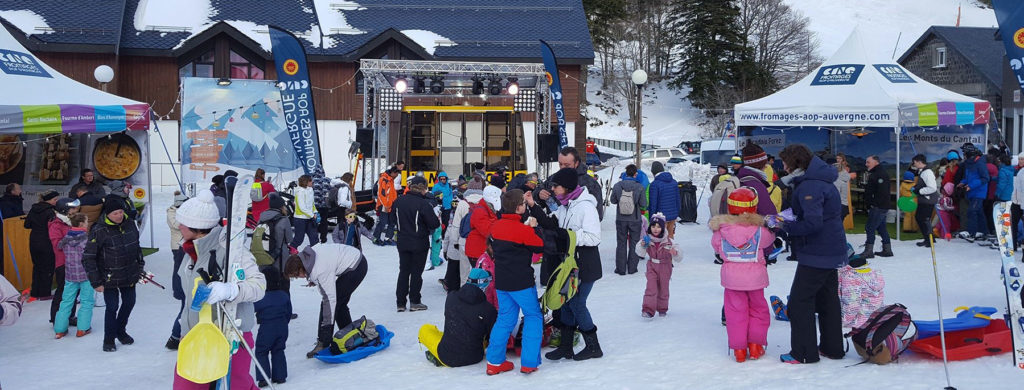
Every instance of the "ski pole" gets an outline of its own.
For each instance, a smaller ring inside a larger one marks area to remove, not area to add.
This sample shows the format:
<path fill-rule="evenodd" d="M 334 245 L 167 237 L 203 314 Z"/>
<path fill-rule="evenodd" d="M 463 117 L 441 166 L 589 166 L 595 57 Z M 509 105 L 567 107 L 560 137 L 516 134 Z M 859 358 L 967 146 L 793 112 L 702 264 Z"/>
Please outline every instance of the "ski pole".
<path fill-rule="evenodd" d="M 249 353 L 261 375 L 266 379 L 270 379 L 270 377 L 257 359 L 254 352 L 245 340 L 243 332 L 235 325 L 234 321 L 229 320 L 227 321 L 231 326 L 231 327 L 238 335 L 245 350 Z M 222 312 L 226 312 L 226 309 L 223 302 L 218 302 L 217 305 Z M 275 387 L 271 381 L 267 381 L 271 390 L 275 390 Z"/>
<path fill-rule="evenodd" d="M 154 280 L 152 276 L 146 274 L 143 278 L 148 282 L 162 289 L 167 289 L 162 285 Z"/>
<path fill-rule="evenodd" d="M 929 233 L 929 239 L 935 284 L 936 293 L 937 309 L 939 317 L 940 339 L 942 349 L 944 369 L 947 385 L 944 389 L 947 390 L 957 390 L 951 386 L 948 367 L 948 362 L 944 328 L 940 288 L 938 276 L 937 265 L 934 247 L 934 233 Z"/>

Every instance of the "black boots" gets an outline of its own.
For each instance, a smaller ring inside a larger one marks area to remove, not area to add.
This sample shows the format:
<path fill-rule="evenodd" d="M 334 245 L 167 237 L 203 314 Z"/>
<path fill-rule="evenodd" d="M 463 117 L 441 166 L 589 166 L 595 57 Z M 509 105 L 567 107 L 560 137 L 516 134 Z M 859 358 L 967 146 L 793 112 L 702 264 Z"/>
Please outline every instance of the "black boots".
<path fill-rule="evenodd" d="M 595 358 L 601 358 L 603 355 L 597 336 L 597 328 L 595 325 L 595 328 L 586 332 L 581 332 L 586 344 L 585 348 L 578 353 L 573 358 L 574 360 L 579 361 Z"/>
<path fill-rule="evenodd" d="M 563 326 L 559 328 L 560 333 L 559 342 L 559 346 L 554 350 L 545 354 L 545 358 L 551 360 L 570 359 L 574 358 L 573 344 L 576 330 L 574 326 Z"/>
<path fill-rule="evenodd" d="M 180 343 L 180 339 L 175 339 L 174 337 L 170 337 L 165 344 L 165 348 L 169 349 L 170 350 L 177 350 L 178 348 Z"/>
<path fill-rule="evenodd" d="M 865 248 L 863 252 L 858 255 L 861 259 L 870 259 L 875 257 L 875 252 L 873 251 L 874 245 L 874 244 L 865 244 Z"/>
<path fill-rule="evenodd" d="M 881 257 L 890 257 L 894 256 L 894 255 L 891 248 L 891 243 L 883 243 L 883 247 L 882 251 L 878 252 L 875 252 L 874 255 Z"/>

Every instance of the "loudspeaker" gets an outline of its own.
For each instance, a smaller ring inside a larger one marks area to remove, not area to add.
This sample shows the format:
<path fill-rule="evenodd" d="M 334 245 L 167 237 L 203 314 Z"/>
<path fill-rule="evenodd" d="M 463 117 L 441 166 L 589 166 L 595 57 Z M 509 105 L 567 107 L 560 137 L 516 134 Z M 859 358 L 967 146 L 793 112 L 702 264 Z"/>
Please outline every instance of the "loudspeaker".
<path fill-rule="evenodd" d="M 356 133 L 356 140 L 360 145 L 360 152 L 367 158 L 373 158 L 374 137 L 374 130 L 371 128 L 357 128 Z"/>
<path fill-rule="evenodd" d="M 550 134 L 537 134 L 538 162 L 542 163 L 557 162 L 559 147 L 559 137 L 557 133 Z"/>

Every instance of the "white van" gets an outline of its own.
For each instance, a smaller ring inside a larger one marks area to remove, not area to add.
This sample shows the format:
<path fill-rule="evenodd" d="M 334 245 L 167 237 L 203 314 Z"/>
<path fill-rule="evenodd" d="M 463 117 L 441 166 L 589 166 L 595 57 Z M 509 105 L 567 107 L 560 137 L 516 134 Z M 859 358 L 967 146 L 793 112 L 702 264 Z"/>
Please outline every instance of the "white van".
<path fill-rule="evenodd" d="M 701 142 L 700 159 L 700 164 L 712 164 L 710 165 L 728 164 L 732 156 L 736 154 L 736 142 L 735 138 L 723 138 L 719 139 L 706 140 Z"/>

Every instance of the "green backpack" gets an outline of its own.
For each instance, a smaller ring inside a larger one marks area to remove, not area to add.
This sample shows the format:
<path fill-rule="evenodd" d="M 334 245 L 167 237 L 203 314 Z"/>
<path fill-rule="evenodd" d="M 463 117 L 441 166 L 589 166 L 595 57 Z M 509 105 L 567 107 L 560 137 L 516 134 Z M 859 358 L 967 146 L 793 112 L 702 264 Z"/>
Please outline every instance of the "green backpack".
<path fill-rule="evenodd" d="M 254 257 L 257 265 L 261 267 L 272 265 L 274 262 L 274 258 L 267 250 L 270 246 L 270 237 L 269 232 L 270 228 L 267 223 L 259 223 L 254 229 L 252 233 L 250 245 L 250 251 Z"/>
<path fill-rule="evenodd" d="M 329 347 L 332 353 L 336 355 L 349 352 L 363 346 L 380 344 L 379 334 L 373 321 L 367 320 L 365 315 L 334 333 L 333 342 Z"/>
<path fill-rule="evenodd" d="M 579 285 L 579 270 L 576 260 L 576 235 L 574 231 L 569 230 L 569 251 L 562 263 L 553 271 L 547 283 L 547 287 L 541 298 L 541 305 L 550 310 L 556 310 L 561 307 L 577 293 Z"/>

